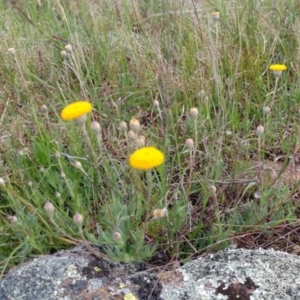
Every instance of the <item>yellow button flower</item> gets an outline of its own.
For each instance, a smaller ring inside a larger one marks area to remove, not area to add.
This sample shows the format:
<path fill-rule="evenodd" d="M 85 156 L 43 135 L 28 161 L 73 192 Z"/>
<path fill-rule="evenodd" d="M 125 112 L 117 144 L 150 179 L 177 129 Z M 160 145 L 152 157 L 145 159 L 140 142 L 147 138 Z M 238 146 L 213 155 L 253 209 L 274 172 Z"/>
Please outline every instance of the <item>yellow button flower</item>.
<path fill-rule="evenodd" d="M 144 170 L 146 171 L 151 169 L 160 165 L 164 162 L 164 155 L 161 151 L 154 147 L 142 147 L 134 152 L 129 158 L 129 162 L 130 166 L 136 169 L 140 170 Z"/>
<path fill-rule="evenodd" d="M 283 64 L 272 64 L 272 66 L 271 64 L 269 68 L 272 72 L 273 70 L 273 73 L 275 77 L 275 78 L 279 78 L 281 76 L 282 72 L 286 70 L 288 68 Z"/>
<path fill-rule="evenodd" d="M 92 110 L 92 104 L 86 101 L 76 101 L 78 102 L 74 102 L 65 107 L 61 112 L 61 117 L 63 120 L 70 121 L 78 119 L 84 116 Z"/>
<path fill-rule="evenodd" d="M 272 71 L 284 71 L 288 68 L 283 64 L 273 64 L 271 65 L 270 65 L 269 69 Z"/>

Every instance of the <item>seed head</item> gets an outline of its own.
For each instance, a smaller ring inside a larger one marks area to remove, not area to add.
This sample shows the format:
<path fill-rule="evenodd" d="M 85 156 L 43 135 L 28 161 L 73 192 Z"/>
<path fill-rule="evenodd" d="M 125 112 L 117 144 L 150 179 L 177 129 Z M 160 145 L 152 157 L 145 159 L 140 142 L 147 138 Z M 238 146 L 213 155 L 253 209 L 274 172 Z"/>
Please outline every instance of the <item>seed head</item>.
<path fill-rule="evenodd" d="M 120 232 L 114 232 L 113 235 L 114 239 L 120 241 L 122 238 L 122 236 Z"/>
<path fill-rule="evenodd" d="M 216 194 L 217 188 L 213 185 L 214 186 L 210 186 L 210 191 L 213 193 L 211 194 Z"/>
<path fill-rule="evenodd" d="M 261 193 L 258 189 L 254 194 L 254 198 L 256 199 L 260 199 L 261 197 Z"/>
<path fill-rule="evenodd" d="M 56 198 L 61 198 L 61 194 L 58 192 L 55 193 Z"/>
<path fill-rule="evenodd" d="M 155 209 L 153 212 L 153 218 L 156 219 L 162 218 L 168 214 L 168 212 L 167 208 L 162 208 L 164 209 Z"/>
<path fill-rule="evenodd" d="M 11 223 L 17 223 L 18 222 L 18 218 L 16 216 L 12 216 L 8 215 L 7 218 Z"/>
<path fill-rule="evenodd" d="M 211 14 L 211 15 L 213 19 L 213 20 L 218 21 L 220 18 L 220 13 L 218 12 L 214 12 L 212 13 Z"/>
<path fill-rule="evenodd" d="M 0 185 L 4 185 L 5 187 L 5 182 L 3 178 L 0 178 Z"/>

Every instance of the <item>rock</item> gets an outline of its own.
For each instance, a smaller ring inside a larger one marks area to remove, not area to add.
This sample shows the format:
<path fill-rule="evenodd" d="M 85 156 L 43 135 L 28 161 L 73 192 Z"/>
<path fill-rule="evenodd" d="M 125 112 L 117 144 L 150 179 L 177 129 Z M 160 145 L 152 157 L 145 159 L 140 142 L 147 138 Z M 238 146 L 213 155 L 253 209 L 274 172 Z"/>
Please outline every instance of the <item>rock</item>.
<path fill-rule="evenodd" d="M 71 250 L 65 250 L 52 255 L 43 256 L 27 263 L 10 270 L 0 283 L 0 300 L 61 300 L 96 300 L 100 299 L 151 300 L 167 300 L 196 299 L 206 300 L 220 299 L 259 300 L 268 299 L 279 300 L 300 299 L 300 279 L 298 275 L 300 267 L 300 257 L 283 252 L 271 250 L 250 250 L 230 248 L 208 256 L 199 258 L 173 270 L 168 270 L 152 273 L 145 271 L 142 264 L 136 264 L 114 263 L 96 256 L 83 246 L 81 245 Z"/>

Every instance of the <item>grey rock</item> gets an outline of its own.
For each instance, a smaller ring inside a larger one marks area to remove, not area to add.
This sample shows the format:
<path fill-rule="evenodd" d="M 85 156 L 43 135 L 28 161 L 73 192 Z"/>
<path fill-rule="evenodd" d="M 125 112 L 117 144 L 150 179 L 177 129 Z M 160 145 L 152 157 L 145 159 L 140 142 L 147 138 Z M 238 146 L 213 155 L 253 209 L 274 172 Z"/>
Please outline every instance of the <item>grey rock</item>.
<path fill-rule="evenodd" d="M 71 250 L 59 252 L 53 255 L 43 256 L 11 270 L 7 274 L 0 283 L 0 300 L 57 300 L 61 299 L 68 300 L 128 299 L 151 300 L 212 300 L 217 299 L 262 300 L 266 299 L 279 300 L 285 300 L 300 299 L 300 257 L 283 252 L 270 250 L 251 250 L 230 248 L 208 256 L 201 257 L 178 268 L 166 270 L 155 273 L 144 272 L 142 264 L 130 264 L 114 263 L 96 256 L 83 246 L 78 246 Z"/>

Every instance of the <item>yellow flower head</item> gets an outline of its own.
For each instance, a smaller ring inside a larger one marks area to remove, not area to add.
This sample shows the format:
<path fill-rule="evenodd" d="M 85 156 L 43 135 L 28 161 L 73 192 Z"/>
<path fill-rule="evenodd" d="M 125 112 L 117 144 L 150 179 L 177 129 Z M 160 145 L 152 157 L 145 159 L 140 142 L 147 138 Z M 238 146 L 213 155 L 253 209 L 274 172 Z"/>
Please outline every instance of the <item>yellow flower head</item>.
<path fill-rule="evenodd" d="M 269 69 L 272 71 L 284 71 L 288 68 L 283 64 L 273 64 L 271 65 L 270 65 Z"/>
<path fill-rule="evenodd" d="M 154 147 L 142 147 L 134 152 L 129 158 L 129 162 L 130 166 L 136 169 L 141 170 L 149 170 L 160 165 L 164 162 L 164 154 L 159 150 Z"/>
<path fill-rule="evenodd" d="M 75 120 L 85 115 L 91 111 L 92 109 L 92 104 L 86 101 L 76 101 L 78 102 L 74 102 L 65 107 L 61 112 L 61 118 L 68 121 Z"/>

